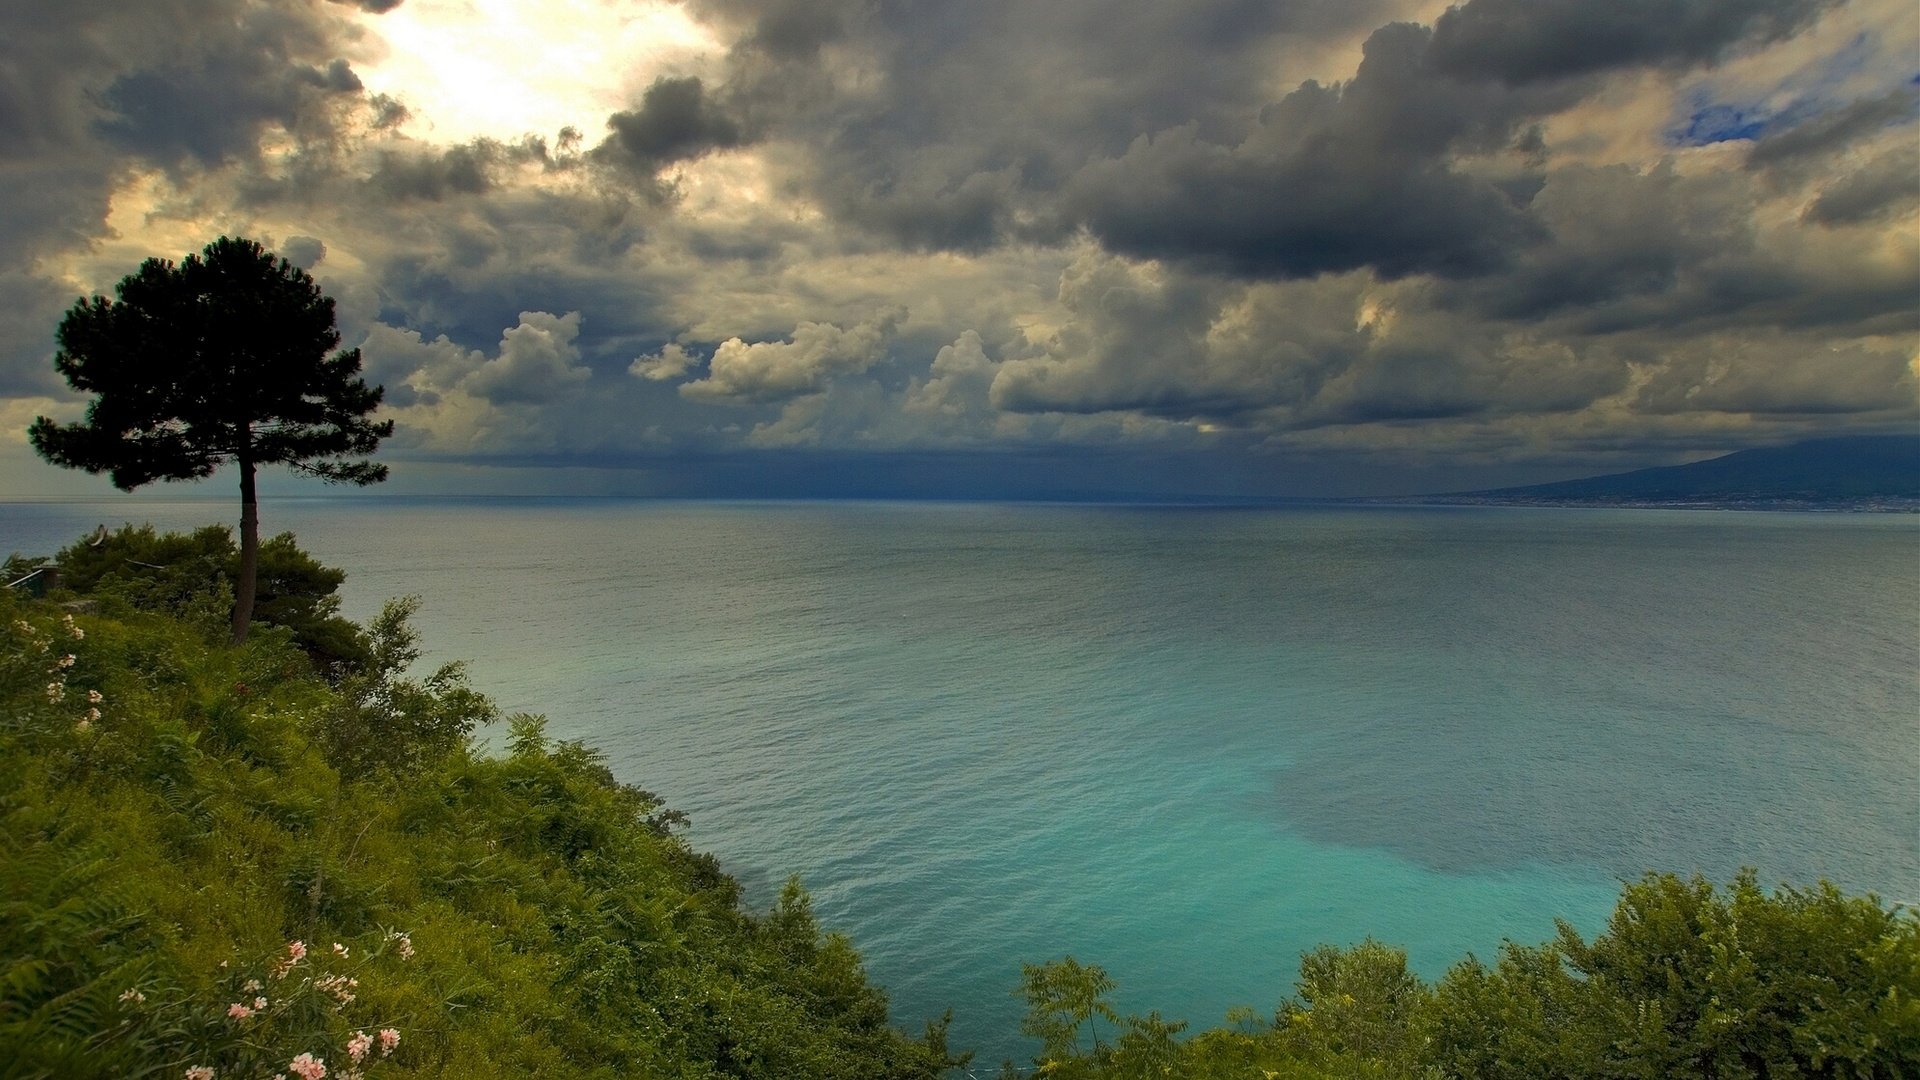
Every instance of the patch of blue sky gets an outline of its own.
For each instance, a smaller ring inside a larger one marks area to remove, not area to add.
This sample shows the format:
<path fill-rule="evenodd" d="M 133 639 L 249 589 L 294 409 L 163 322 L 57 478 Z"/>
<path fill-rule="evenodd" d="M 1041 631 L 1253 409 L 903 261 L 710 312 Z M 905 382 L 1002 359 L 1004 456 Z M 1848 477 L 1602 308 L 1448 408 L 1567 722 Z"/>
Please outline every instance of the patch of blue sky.
<path fill-rule="evenodd" d="M 1879 35 L 1862 32 L 1832 54 L 1786 78 L 1762 95 L 1725 101 L 1712 80 L 1702 80 L 1683 96 L 1684 117 L 1664 132 L 1669 145 L 1684 147 L 1754 139 L 1794 126 L 1810 118 L 1847 104 L 1859 97 L 1861 77 L 1886 64 Z M 1920 74 L 1911 81 L 1920 82 Z"/>
<path fill-rule="evenodd" d="M 1667 139 L 1670 144 L 1680 146 L 1700 146 L 1723 142 L 1756 139 L 1768 129 L 1774 117 L 1757 104 L 1744 105 L 1713 104 L 1695 110 L 1682 124 L 1668 130 Z"/>
<path fill-rule="evenodd" d="M 1792 127 L 1844 103 L 1816 95 L 1800 95 L 1788 98 L 1778 93 L 1766 99 L 1740 102 L 1714 102 L 1703 89 L 1691 97 L 1691 110 L 1682 121 L 1669 128 L 1665 134 L 1668 144 L 1676 146 L 1702 146 L 1732 141 L 1756 140 L 1765 135 Z"/>

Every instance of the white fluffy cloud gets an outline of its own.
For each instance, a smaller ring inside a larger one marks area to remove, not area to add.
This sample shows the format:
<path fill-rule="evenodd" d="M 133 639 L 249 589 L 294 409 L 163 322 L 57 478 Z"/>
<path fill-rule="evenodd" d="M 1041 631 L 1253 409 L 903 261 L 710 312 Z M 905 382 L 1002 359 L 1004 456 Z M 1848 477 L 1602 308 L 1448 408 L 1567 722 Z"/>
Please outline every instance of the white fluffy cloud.
<path fill-rule="evenodd" d="M 547 403 L 579 386 L 591 376 L 575 344 L 582 322 L 579 311 L 557 316 L 544 311 L 520 312 L 518 324 L 503 331 L 495 355 L 462 348 L 443 335 L 427 342 L 418 332 L 376 323 L 362 344 L 363 362 L 371 380 L 389 386 L 389 402 L 404 407 L 419 401 L 429 404 L 445 393 L 462 392 L 498 405 Z"/>
<path fill-rule="evenodd" d="M 462 384 L 473 393 L 496 403 L 525 402 L 547 402 L 588 379 L 591 373 L 580 361 L 580 354 L 574 343 L 580 332 L 581 314 L 573 311 L 561 316 L 537 312 L 520 312 L 518 325 L 503 332 L 497 355 L 480 365 Z"/>
<path fill-rule="evenodd" d="M 440 452 L 522 452 L 559 446 L 556 429 L 564 426 L 564 415 L 551 408 L 564 396 L 576 393 L 591 376 L 574 343 L 582 323 L 578 311 L 557 316 L 547 312 L 521 312 L 516 325 L 503 331 L 494 354 L 462 347 L 443 335 L 427 341 L 416 331 L 376 323 L 360 346 L 367 378 L 388 388 L 386 400 L 397 418 L 396 442 L 401 446 Z"/>
<path fill-rule="evenodd" d="M 987 356 L 979 333 L 969 328 L 952 343 L 941 347 L 930 366 L 925 380 L 916 380 L 906 397 L 903 407 L 907 412 L 934 418 L 952 420 L 975 416 L 990 410 L 988 395 L 998 365 Z"/>
<path fill-rule="evenodd" d="M 633 361 L 629 368 L 630 374 L 653 381 L 664 381 L 679 378 L 697 363 L 697 358 L 688 352 L 679 343 L 669 343 L 656 353 L 641 356 Z"/>
<path fill-rule="evenodd" d="M 749 343 L 737 337 L 721 342 L 708 362 L 706 377 L 681 385 L 680 394 L 695 401 L 736 404 L 779 402 L 822 390 L 833 378 L 866 371 L 884 358 L 887 342 L 907 312 L 895 307 L 848 328 L 817 322 L 801 322 L 786 340 Z"/>

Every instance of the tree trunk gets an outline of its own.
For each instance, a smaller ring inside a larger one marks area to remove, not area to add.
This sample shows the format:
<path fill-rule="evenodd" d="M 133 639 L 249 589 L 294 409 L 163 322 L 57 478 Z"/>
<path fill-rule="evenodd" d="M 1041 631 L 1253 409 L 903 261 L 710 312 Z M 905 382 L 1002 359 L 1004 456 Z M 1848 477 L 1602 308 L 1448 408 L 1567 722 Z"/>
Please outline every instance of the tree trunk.
<path fill-rule="evenodd" d="M 254 463 L 242 457 L 238 462 L 241 476 L 242 510 L 240 528 L 240 562 L 238 579 L 234 584 L 234 604 L 232 616 L 232 644 L 239 645 L 246 641 L 255 599 L 259 543 L 257 501 Z"/>

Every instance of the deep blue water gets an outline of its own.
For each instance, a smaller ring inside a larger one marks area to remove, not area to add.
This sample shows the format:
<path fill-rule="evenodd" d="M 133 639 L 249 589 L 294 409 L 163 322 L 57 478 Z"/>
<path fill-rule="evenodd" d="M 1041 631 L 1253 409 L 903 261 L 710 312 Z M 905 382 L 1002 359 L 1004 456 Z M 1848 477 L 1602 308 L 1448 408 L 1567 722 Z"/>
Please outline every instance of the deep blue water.
<path fill-rule="evenodd" d="M 506 709 L 545 712 L 555 734 L 600 746 L 617 773 L 693 815 L 692 842 L 717 854 L 763 905 L 790 872 L 803 876 L 824 922 L 851 935 L 907 1028 L 951 1005 L 956 1039 L 991 1062 L 1029 1052 L 1016 1034 L 1018 965 L 1071 953 L 1116 977 L 1119 1006 L 1214 1024 L 1235 1003 L 1270 1010 L 1289 990 L 1301 949 L 1370 935 L 1403 946 L 1430 977 L 1467 952 L 1548 937 L 1556 916 L 1592 933 L 1610 910 L 1621 880 L 1652 869 L 1808 883 L 1822 877 L 1890 899 L 1920 900 L 1920 520 L 1903 516 L 1511 509 L 1230 509 L 894 504 L 706 504 L 579 500 L 440 502 L 285 500 L 265 504 L 265 530 L 293 529 L 324 562 L 348 567 L 347 613 L 365 618 L 389 595 L 419 593 L 430 660 L 470 659 L 475 682 Z M 105 520 L 181 526 L 231 518 L 229 505 L 128 500 L 0 505 L 0 550 L 49 551 Z"/>

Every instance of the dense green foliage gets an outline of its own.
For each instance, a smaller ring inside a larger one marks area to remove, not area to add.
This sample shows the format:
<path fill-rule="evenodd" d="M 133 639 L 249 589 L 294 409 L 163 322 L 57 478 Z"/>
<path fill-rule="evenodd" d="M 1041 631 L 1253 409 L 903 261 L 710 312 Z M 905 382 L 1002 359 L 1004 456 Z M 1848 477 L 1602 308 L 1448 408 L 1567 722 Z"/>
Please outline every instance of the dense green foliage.
<path fill-rule="evenodd" d="M 739 886 L 672 832 L 682 820 L 645 791 L 619 783 L 589 747 L 549 740 L 539 717 L 511 717 L 503 754 L 482 754 L 469 737 L 496 714 L 453 665 L 419 676 L 410 600 L 395 601 L 364 630 L 338 619 L 338 576 L 278 537 L 286 613 L 240 646 L 229 647 L 220 613 L 233 544 L 218 528 L 178 537 L 135 528 L 60 553 L 68 590 L 41 601 L 0 593 L 0 1078 L 120 1076 L 262 1078 L 324 1060 L 331 1076 L 549 1076 L 931 1078 L 953 1070 L 943 1020 L 913 1039 L 889 1027 L 886 1000 L 845 938 L 821 932 L 797 883 L 764 916 L 743 911 Z M 1019 990 L 1039 1055 L 1014 1077 L 1311 1080 L 1735 1077 L 1893 1078 L 1920 1075 L 1920 918 L 1826 886 L 1766 892 L 1747 874 L 1725 887 L 1655 875 L 1627 886 L 1610 924 L 1590 942 L 1567 926 L 1541 946 L 1508 945 L 1491 963 L 1468 957 L 1431 985 L 1409 971 L 1404 952 L 1373 941 L 1305 954 L 1294 994 L 1268 1017 L 1237 1009 L 1222 1028 L 1190 1034 L 1183 1022 L 1117 1014 L 1107 973 L 1069 958 L 1024 969 Z M 315 667 L 319 627 L 347 635 L 354 659 Z"/>
<path fill-rule="evenodd" d="M 737 885 L 670 831 L 675 819 L 649 794 L 617 782 L 588 747 L 548 741 L 537 718 L 516 717 L 504 756 L 476 753 L 465 736 L 493 710 L 450 668 L 416 680 L 407 603 L 392 605 L 367 633 L 372 660 L 337 687 L 318 677 L 286 630 L 264 631 L 231 648 L 218 626 L 106 603 L 80 613 L 0 592 L 0 1077 L 181 1076 L 203 1064 L 224 1078 L 285 1072 L 303 1052 L 346 1073 L 356 1035 L 370 1076 L 934 1077 L 950 1063 L 938 1025 L 918 1040 L 888 1027 L 886 1002 L 845 939 L 820 932 L 797 885 L 765 916 L 743 911 Z M 382 1028 L 399 1038 L 383 1057 Z"/>
<path fill-rule="evenodd" d="M 76 542 L 54 556 L 62 584 L 71 591 L 86 595 L 105 610 L 163 612 L 204 624 L 228 621 L 233 582 L 239 571 L 240 553 L 227 526 L 209 525 L 188 533 L 158 533 L 151 525 L 127 526 Z M 312 659 L 320 673 L 335 679 L 363 670 L 372 659 L 371 644 L 358 626 L 341 616 L 338 590 L 346 576 L 343 571 L 325 566 L 297 546 L 292 533 L 282 533 L 261 543 L 253 621 L 290 630 L 293 642 Z"/>
<path fill-rule="evenodd" d="M 1509 944 L 1491 967 L 1469 956 L 1431 987 L 1409 972 L 1404 952 L 1370 941 L 1345 950 L 1324 946 L 1303 956 L 1295 995 L 1266 1023 L 1243 1010 L 1233 1026 L 1177 1041 L 1184 1025 L 1149 1016 L 1119 1018 L 1103 999 L 1113 986 L 1103 970 L 1068 959 L 1026 969 L 1027 1032 L 1043 1038 L 1038 1071 L 1055 1078 L 1265 1078 L 1269 1080 L 1481 1080 L 1826 1077 L 1883 1080 L 1920 1076 L 1920 918 L 1826 886 L 1766 893 L 1745 873 L 1723 892 L 1702 881 L 1655 874 L 1627 886 L 1608 927 L 1590 943 L 1563 923 L 1556 940 L 1536 947 Z M 1080 1031 L 1106 1020 L 1108 1035 Z"/>

